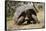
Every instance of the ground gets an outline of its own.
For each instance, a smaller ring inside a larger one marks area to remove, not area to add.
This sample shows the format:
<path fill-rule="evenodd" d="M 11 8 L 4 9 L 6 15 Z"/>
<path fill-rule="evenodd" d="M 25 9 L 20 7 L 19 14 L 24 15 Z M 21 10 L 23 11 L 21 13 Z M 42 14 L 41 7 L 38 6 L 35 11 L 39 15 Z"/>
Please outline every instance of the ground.
<path fill-rule="evenodd" d="M 45 27 L 44 24 L 44 13 L 45 12 L 41 11 L 37 14 L 38 16 L 37 15 L 39 21 L 40 21 L 39 25 L 37 22 L 37 24 L 33 24 L 23 25 L 19 25 L 15 24 L 14 20 L 8 21 L 7 22 L 7 29 L 15 30 L 16 29 L 29 29 L 40 28 L 44 28 Z"/>

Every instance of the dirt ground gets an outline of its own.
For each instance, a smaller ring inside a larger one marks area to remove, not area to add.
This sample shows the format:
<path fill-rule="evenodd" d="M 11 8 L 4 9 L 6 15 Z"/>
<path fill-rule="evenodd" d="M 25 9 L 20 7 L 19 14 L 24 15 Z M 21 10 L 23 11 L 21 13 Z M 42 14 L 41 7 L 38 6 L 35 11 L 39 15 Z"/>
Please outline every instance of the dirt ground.
<path fill-rule="evenodd" d="M 40 21 L 39 25 L 37 22 L 37 24 L 33 24 L 23 25 L 16 25 L 13 20 L 9 21 L 7 21 L 7 29 L 15 30 L 18 29 L 32 29 L 36 28 L 34 29 L 38 28 L 37 29 L 46 27 L 44 25 L 44 13 L 45 12 L 41 11 L 37 14 L 38 16 L 37 15 L 39 21 Z"/>

